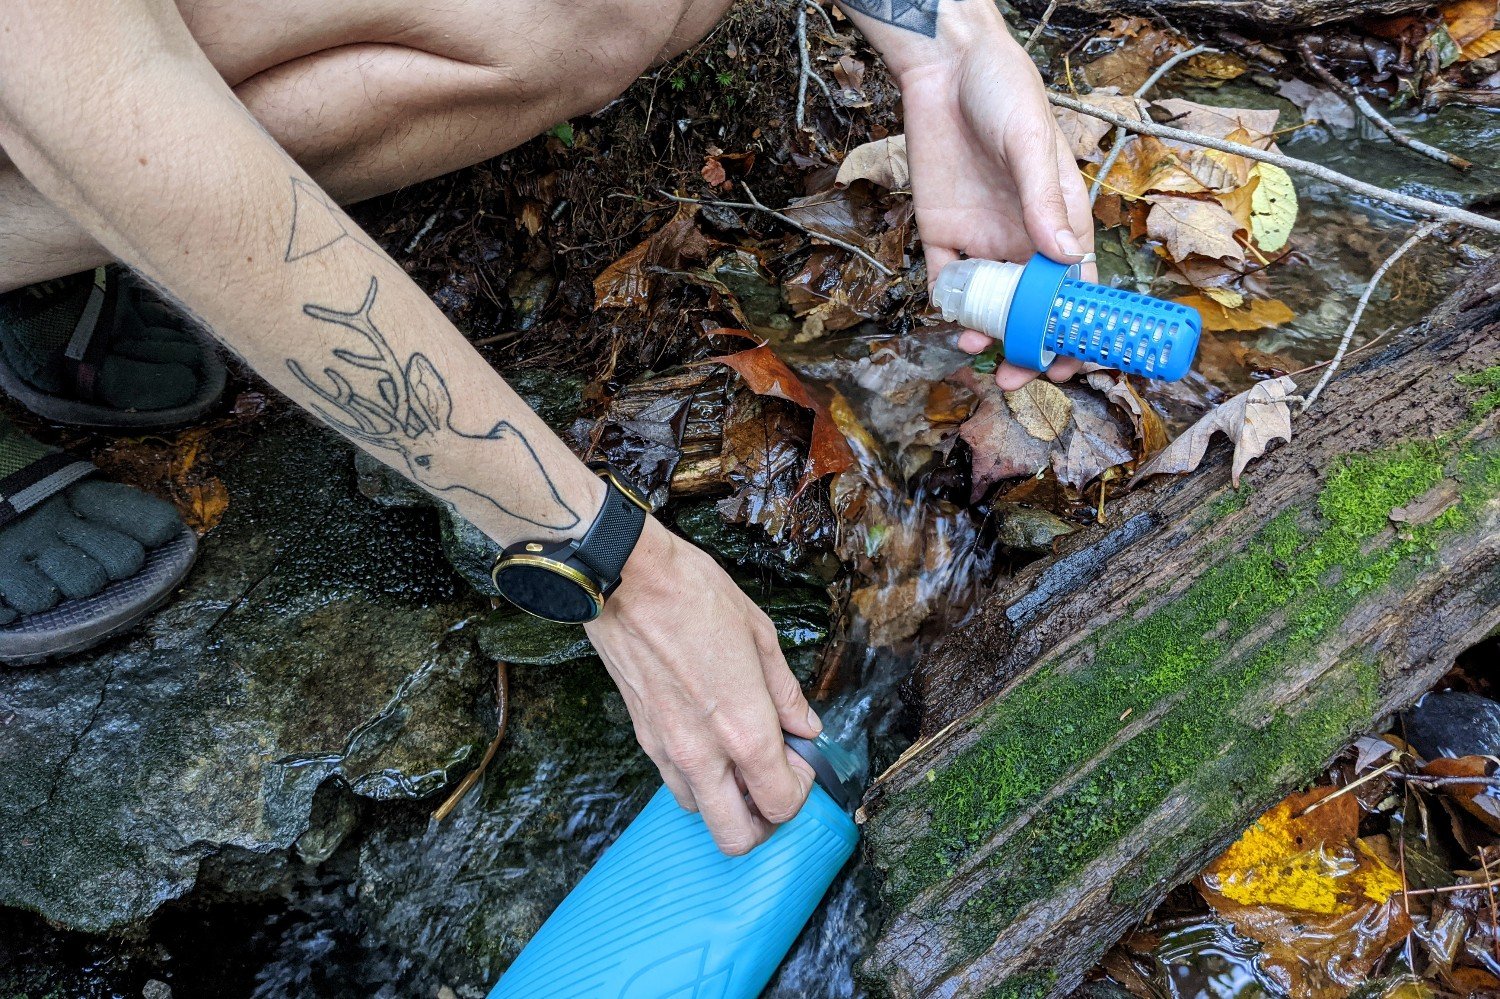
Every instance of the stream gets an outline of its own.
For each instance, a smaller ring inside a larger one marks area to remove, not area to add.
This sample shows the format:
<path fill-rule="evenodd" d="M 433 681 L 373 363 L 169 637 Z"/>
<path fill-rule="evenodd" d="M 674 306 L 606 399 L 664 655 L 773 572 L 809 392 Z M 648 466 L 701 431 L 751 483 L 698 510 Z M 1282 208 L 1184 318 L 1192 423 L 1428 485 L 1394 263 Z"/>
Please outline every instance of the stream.
<path fill-rule="evenodd" d="M 246 853 L 205 862 L 212 886 L 203 896 L 170 904 L 146 926 L 109 937 L 53 930 L 34 916 L 0 908 L 0 997 L 7 999 L 234 997 L 414 996 L 477 999 L 503 969 L 493 955 L 518 949 L 517 928 L 532 927 L 644 804 L 657 782 L 629 739 L 629 725 L 598 676 L 534 679 L 518 670 L 512 680 L 514 731 L 478 790 L 441 827 L 428 824 L 430 803 L 319 798 L 315 807 L 333 810 L 348 838 L 328 855 L 274 870 Z M 886 622 L 865 617 L 853 602 L 830 636 L 837 662 L 836 694 L 818 703 L 826 728 L 877 772 L 896 758 L 909 740 L 897 688 L 915 660 L 958 623 L 997 570 L 977 516 L 942 497 L 920 473 L 931 452 L 904 435 L 919 428 L 921 402 L 903 409 L 902 386 L 933 382 L 966 362 L 945 337 L 916 335 L 901 342 L 869 324 L 843 335 L 779 347 L 806 381 L 839 390 L 872 437 L 854 444 L 859 463 L 835 488 L 860 491 L 875 510 L 838 542 L 847 551 L 864 550 L 872 608 L 911 602 L 922 620 L 913 637 L 875 641 Z M 1375 265 L 1406 236 L 1413 220 L 1299 176 L 1302 215 L 1293 237 L 1300 259 L 1273 270 L 1268 288 L 1297 314 L 1286 328 L 1235 337 L 1236 345 L 1278 358 L 1292 369 L 1327 359 Z M 854 969 L 875 928 L 874 875 L 857 859 L 844 871 L 767 991 L 766 999 L 852 999 L 860 994 Z M 1309 129 L 1281 144 L 1285 151 L 1381 184 L 1452 203 L 1493 195 L 1500 181 L 1491 165 L 1464 176 L 1359 133 Z M 1163 956 L 1163 995 L 1215 999 L 1262 995 L 1246 956 L 1209 928 L 1193 927 L 1173 935 Z M 1430 308 L 1480 255 L 1427 241 L 1394 270 L 1366 314 L 1360 339 L 1405 325 Z M 1397 117 L 1402 128 L 1483 164 L 1494 164 L 1500 144 L 1500 115 L 1452 106 L 1437 115 Z M 1250 384 L 1247 372 L 1213 354 L 1210 373 L 1158 398 L 1180 428 L 1184 412 Z M 1300 117 L 1292 106 L 1259 86 L 1235 83 L 1216 90 L 1186 90 L 1180 95 L 1212 105 L 1281 107 L 1288 124 Z M 1133 283 L 1149 272 L 1144 255 L 1107 238 L 1100 250 L 1104 278 Z M 450 628 L 457 636 L 485 610 L 473 598 L 455 599 Z M 548 740 L 570 705 L 586 705 L 568 740 Z M 469 706 L 488 697 L 487 689 L 465 694 Z"/>

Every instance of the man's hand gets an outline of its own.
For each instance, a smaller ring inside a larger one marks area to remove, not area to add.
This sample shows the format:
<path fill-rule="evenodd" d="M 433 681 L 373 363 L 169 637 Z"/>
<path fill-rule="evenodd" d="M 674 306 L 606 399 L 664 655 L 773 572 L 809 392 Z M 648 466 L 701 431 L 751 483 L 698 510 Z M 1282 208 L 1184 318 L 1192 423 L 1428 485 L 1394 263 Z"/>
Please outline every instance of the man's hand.
<path fill-rule="evenodd" d="M 782 730 L 812 739 L 822 728 L 780 651 L 774 624 L 706 553 L 674 537 L 649 517 L 643 534 L 601 616 L 586 626 L 587 634 L 625 698 L 638 738 L 682 808 L 701 812 L 720 849 L 731 855 L 744 854 L 770 835 L 774 825 L 791 819 L 801 807 L 814 782 L 811 768 L 784 745 Z"/>
<path fill-rule="evenodd" d="M 929 281 L 959 255 L 1024 263 L 1037 251 L 1059 261 L 1077 261 L 1094 249 L 1092 214 L 1083 180 L 1055 124 L 1040 76 L 1030 58 L 1011 37 L 993 4 L 940 2 L 931 16 L 933 35 L 871 20 L 874 9 L 866 0 L 841 0 L 875 44 L 900 82 L 917 225 L 925 251 Z M 1037 373 L 1005 362 L 998 367 L 995 380 L 1004 390 L 1019 388 Z M 959 344 L 972 354 L 984 351 L 993 341 L 975 330 L 963 333 Z M 1061 359 L 1048 370 L 1049 378 L 1064 382 L 1081 366 L 1075 359 Z M 1087 263 L 1083 276 L 1093 281 L 1096 271 Z"/>

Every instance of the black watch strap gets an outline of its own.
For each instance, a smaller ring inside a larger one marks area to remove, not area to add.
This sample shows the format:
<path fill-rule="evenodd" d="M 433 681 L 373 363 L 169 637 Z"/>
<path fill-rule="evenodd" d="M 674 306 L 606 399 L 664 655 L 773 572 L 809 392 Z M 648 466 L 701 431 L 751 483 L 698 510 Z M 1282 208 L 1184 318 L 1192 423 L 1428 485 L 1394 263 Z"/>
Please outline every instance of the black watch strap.
<path fill-rule="evenodd" d="M 646 516 L 646 509 L 623 491 L 606 475 L 604 479 L 607 489 L 603 505 L 588 531 L 575 547 L 575 556 L 592 570 L 600 581 L 606 595 L 618 585 L 621 573 L 642 531 Z"/>

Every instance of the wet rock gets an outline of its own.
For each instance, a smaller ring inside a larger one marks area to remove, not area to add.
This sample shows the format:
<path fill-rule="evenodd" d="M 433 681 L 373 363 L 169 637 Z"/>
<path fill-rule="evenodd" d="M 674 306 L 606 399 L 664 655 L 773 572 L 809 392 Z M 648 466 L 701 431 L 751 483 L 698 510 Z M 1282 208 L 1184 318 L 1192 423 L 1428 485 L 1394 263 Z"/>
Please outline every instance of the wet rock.
<path fill-rule="evenodd" d="M 1059 538 L 1072 533 L 1078 529 L 1077 525 L 1044 510 L 1011 503 L 1001 503 L 994 506 L 998 524 L 997 540 L 1002 546 L 1020 552 L 1043 555 L 1052 553 L 1054 542 Z"/>
<path fill-rule="evenodd" d="M 499 544 L 444 504 L 438 510 L 442 550 L 452 567 L 473 589 L 486 596 L 498 596 L 499 592 L 493 582 L 490 574 L 497 556 L 502 549 Z"/>
<path fill-rule="evenodd" d="M 727 521 L 713 502 L 697 502 L 677 507 L 672 519 L 678 530 L 725 565 L 762 576 L 770 575 L 790 582 L 821 586 L 830 582 L 840 573 L 841 565 L 832 552 L 809 548 L 791 543 L 780 545 L 772 543 L 763 530 Z"/>
<path fill-rule="evenodd" d="M 493 729 L 492 671 L 463 622 L 485 609 L 442 561 L 430 512 L 380 508 L 355 491 L 348 449 L 298 420 L 273 424 L 222 473 L 234 501 L 221 527 L 207 538 L 197 566 L 174 601 L 134 632 L 102 649 L 47 668 L 0 671 L 0 768 L 6 775 L 6 793 L 0 797 L 0 904 L 31 910 L 62 926 L 98 932 L 135 922 L 193 887 L 204 859 L 229 846 L 250 855 L 273 855 L 300 844 L 311 858 L 328 854 L 352 822 L 336 808 L 313 813 L 319 789 L 332 780 L 371 800 L 410 799 L 432 794 L 471 766 Z"/>
<path fill-rule="evenodd" d="M 1426 759 L 1475 755 L 1500 755 L 1500 704 L 1480 695 L 1464 692 L 1452 691 L 1430 694 L 1403 715 L 1404 734 L 1408 742 Z"/>
<path fill-rule="evenodd" d="M 591 656 L 592 648 L 581 626 L 546 621 L 517 611 L 506 610 L 490 614 L 478 625 L 477 634 L 480 647 L 488 657 L 515 665 L 540 666 L 553 666 Z"/>

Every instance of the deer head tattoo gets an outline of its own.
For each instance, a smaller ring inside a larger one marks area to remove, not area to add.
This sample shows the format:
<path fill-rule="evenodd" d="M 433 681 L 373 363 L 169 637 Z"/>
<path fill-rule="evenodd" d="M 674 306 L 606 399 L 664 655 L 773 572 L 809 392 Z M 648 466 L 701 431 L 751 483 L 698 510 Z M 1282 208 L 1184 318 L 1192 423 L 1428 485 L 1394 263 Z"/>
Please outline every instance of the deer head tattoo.
<path fill-rule="evenodd" d="M 492 504 L 507 515 L 546 529 L 564 530 L 578 525 L 579 515 L 561 498 L 526 437 L 509 422 L 499 421 L 483 434 L 468 434 L 452 426 L 453 402 L 445 381 L 425 354 L 412 354 L 403 366 L 371 316 L 379 292 L 379 280 L 373 276 L 361 307 L 351 313 L 313 304 L 304 304 L 304 312 L 313 319 L 347 328 L 364 339 L 372 353 L 334 347 L 332 356 L 350 368 L 376 373 L 374 394 L 360 394 L 344 370 L 331 366 L 323 368 L 323 382 L 308 375 L 299 362 L 289 358 L 286 363 L 293 376 L 321 401 L 312 405 L 324 419 L 353 439 L 378 449 L 399 453 L 412 479 L 438 494 L 462 490 Z M 513 477 L 514 497 L 497 498 L 473 486 L 482 469 L 501 468 Z"/>

